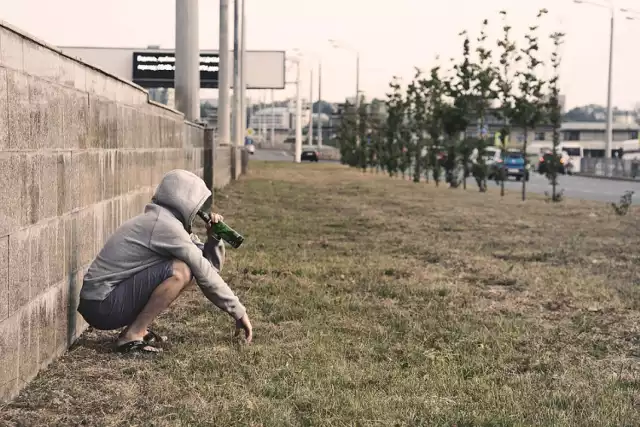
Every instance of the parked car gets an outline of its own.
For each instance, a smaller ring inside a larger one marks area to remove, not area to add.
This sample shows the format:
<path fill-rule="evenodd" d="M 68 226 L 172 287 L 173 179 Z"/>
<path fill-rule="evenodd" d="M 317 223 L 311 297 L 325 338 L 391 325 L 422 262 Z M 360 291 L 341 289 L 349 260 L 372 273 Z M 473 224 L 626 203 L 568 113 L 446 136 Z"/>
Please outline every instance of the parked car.
<path fill-rule="evenodd" d="M 508 150 L 503 152 L 501 149 L 496 149 L 493 153 L 493 157 L 487 159 L 487 164 L 489 168 L 489 179 L 497 179 L 502 172 L 506 178 L 513 177 L 518 181 L 524 179 L 528 182 L 530 177 L 529 171 L 530 167 L 528 162 L 524 153 L 518 150 Z"/>
<path fill-rule="evenodd" d="M 566 152 L 563 151 L 559 153 L 560 159 L 560 164 L 558 169 L 558 173 L 563 174 L 567 174 L 571 175 L 574 168 L 570 158 Z M 542 174 L 546 174 L 548 170 L 549 165 L 553 158 L 553 154 L 550 150 L 542 155 L 539 159 L 538 168 L 538 173 Z"/>
<path fill-rule="evenodd" d="M 301 161 L 305 161 L 305 160 L 314 162 L 318 162 L 319 160 L 319 152 L 313 147 L 303 147 L 301 155 Z"/>

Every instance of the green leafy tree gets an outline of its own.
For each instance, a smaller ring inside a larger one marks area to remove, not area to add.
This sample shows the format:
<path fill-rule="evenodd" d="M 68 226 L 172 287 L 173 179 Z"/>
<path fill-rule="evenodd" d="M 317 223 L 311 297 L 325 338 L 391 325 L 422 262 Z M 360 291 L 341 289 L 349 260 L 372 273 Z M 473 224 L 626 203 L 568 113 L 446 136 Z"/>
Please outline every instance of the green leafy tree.
<path fill-rule="evenodd" d="M 427 143 L 427 153 L 428 165 L 431 171 L 435 183 L 438 187 L 442 179 L 442 174 L 443 166 L 439 155 L 444 128 L 443 120 L 445 115 L 446 105 L 444 98 L 445 94 L 445 85 L 441 75 L 441 70 L 440 66 L 435 66 L 430 71 L 429 78 L 421 80 L 420 84 L 422 89 L 423 97 L 426 101 L 426 131 L 428 136 Z"/>
<path fill-rule="evenodd" d="M 517 74 L 519 92 L 515 99 L 513 115 L 516 123 L 522 128 L 524 133 L 523 142 L 523 150 L 527 164 L 529 163 L 526 156 L 530 130 L 535 131 L 536 127 L 544 120 L 545 108 L 546 101 L 544 90 L 546 83 L 543 79 L 538 76 L 538 70 L 545 64 L 538 58 L 539 44 L 539 38 L 537 34 L 538 25 L 529 27 L 529 32 L 524 36 L 527 41 L 527 46 L 520 50 L 526 62 L 526 66 L 523 71 L 518 71 Z M 526 170 L 524 179 L 522 181 L 522 200 L 526 201 L 526 183 L 530 174 Z M 537 18 L 538 20 L 547 13 L 547 9 L 541 9 L 538 13 Z"/>
<path fill-rule="evenodd" d="M 357 166 L 356 145 L 356 130 L 355 109 L 352 104 L 346 103 L 340 115 L 340 120 L 336 135 L 336 140 L 338 141 L 341 158 L 341 163 L 354 167 Z"/>
<path fill-rule="evenodd" d="M 444 92 L 446 99 L 441 108 L 442 127 L 444 139 L 444 149 L 446 154 L 443 164 L 445 172 L 445 181 L 449 184 L 451 188 L 457 188 L 460 183 L 458 179 L 459 175 L 458 165 L 459 163 L 458 155 L 460 138 L 461 124 L 465 119 L 462 115 L 462 110 L 459 105 L 463 102 L 459 90 L 459 82 L 456 80 L 457 76 L 456 69 L 457 65 L 454 65 L 453 70 L 454 74 L 449 76 L 443 80 Z"/>
<path fill-rule="evenodd" d="M 466 133 L 470 124 L 470 120 L 475 104 L 474 93 L 474 89 L 476 85 L 476 77 L 477 66 L 472 62 L 471 55 L 471 40 L 466 30 L 458 34 L 463 37 L 463 51 L 462 62 L 454 66 L 455 74 L 454 78 L 448 85 L 448 94 L 453 100 L 453 108 L 449 109 L 448 134 L 455 151 L 459 154 L 463 169 L 463 188 L 466 189 L 466 179 L 470 173 L 470 157 L 473 151 L 473 142 L 467 137 Z M 457 162 L 455 159 L 452 166 L 455 168 Z"/>
<path fill-rule="evenodd" d="M 356 148 L 357 166 L 365 173 L 369 165 L 370 138 L 369 129 L 370 123 L 368 112 L 368 107 L 364 101 L 364 99 L 362 99 L 359 105 L 356 117 L 357 122 L 356 127 Z"/>
<path fill-rule="evenodd" d="M 414 80 L 408 85 L 407 92 L 407 121 L 412 134 L 410 148 L 413 159 L 413 182 L 420 182 L 425 164 L 423 156 L 423 152 L 426 145 L 425 139 L 426 133 L 426 102 L 421 84 L 422 74 L 420 70 L 416 68 L 416 74 Z"/>
<path fill-rule="evenodd" d="M 412 151 L 411 147 L 413 142 L 412 139 L 412 129 L 410 128 L 408 111 L 410 107 L 410 103 L 405 96 L 402 103 L 402 120 L 399 132 L 400 151 L 399 166 L 399 170 L 403 179 L 405 179 L 407 174 L 410 170 L 412 159 Z"/>
<path fill-rule="evenodd" d="M 514 83 L 515 77 L 515 71 L 522 58 L 519 53 L 516 44 L 511 38 L 511 27 L 508 23 L 506 11 L 500 11 L 503 21 L 502 34 L 502 38 L 497 41 L 497 45 L 500 51 L 500 57 L 497 76 L 498 82 L 497 96 L 500 104 L 498 108 L 497 113 L 502 121 L 502 125 L 500 131 L 500 144 L 503 152 L 507 150 L 513 122 L 515 109 Z M 504 182 L 506 178 L 504 167 L 499 167 L 496 173 L 496 179 L 500 181 L 501 189 L 501 196 L 504 196 L 505 192 Z"/>
<path fill-rule="evenodd" d="M 551 162 L 547 169 L 547 176 L 552 187 L 551 201 L 557 202 L 561 200 L 562 194 L 557 192 L 558 180 L 558 174 L 560 167 L 560 156 L 559 152 L 560 140 L 560 131 L 562 120 L 561 106 L 559 100 L 560 96 L 559 81 L 559 70 L 561 63 L 561 59 L 560 50 L 564 40 L 564 34 L 560 32 L 554 32 L 550 37 L 553 42 L 554 50 L 551 56 L 551 64 L 553 71 L 552 77 L 549 82 L 548 117 L 553 129 L 553 149 Z"/>
<path fill-rule="evenodd" d="M 390 177 L 397 176 L 399 171 L 400 147 L 401 128 L 403 125 L 405 105 L 402 93 L 402 89 L 398 78 L 395 76 L 389 85 L 391 92 L 387 94 L 386 106 L 387 112 L 385 127 L 384 160 L 385 168 Z"/>
<path fill-rule="evenodd" d="M 486 148 L 490 143 L 488 137 L 487 120 L 486 116 L 491 107 L 492 102 L 496 99 L 497 95 L 495 85 L 497 73 L 496 69 L 492 61 L 493 52 L 486 47 L 488 21 L 486 18 L 482 24 L 481 30 L 477 42 L 476 52 L 478 59 L 476 65 L 476 75 L 474 91 L 475 106 L 474 110 L 478 126 L 478 136 L 476 140 L 476 160 L 473 166 L 472 171 L 480 192 L 485 192 L 487 189 L 487 179 Z"/>
<path fill-rule="evenodd" d="M 369 115 L 370 129 L 371 147 L 369 159 L 370 159 L 370 168 L 375 170 L 378 174 L 383 166 L 382 160 L 383 156 L 384 134 L 383 130 L 384 124 L 384 105 L 382 101 L 374 98 L 369 105 Z"/>

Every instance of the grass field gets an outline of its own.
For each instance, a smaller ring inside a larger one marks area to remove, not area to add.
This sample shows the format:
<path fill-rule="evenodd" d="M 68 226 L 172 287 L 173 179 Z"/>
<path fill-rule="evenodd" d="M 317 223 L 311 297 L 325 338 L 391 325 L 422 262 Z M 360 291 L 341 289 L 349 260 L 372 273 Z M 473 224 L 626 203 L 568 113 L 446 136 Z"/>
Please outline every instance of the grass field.
<path fill-rule="evenodd" d="M 244 233 L 248 241 L 238 250 L 229 250 L 223 275 L 243 299 L 254 322 L 255 342 L 248 346 L 234 341 L 232 320 L 209 304 L 196 288 L 189 289 L 155 325 L 170 340 L 158 357 L 123 356 L 112 353 L 112 335 L 88 331 L 66 356 L 52 364 L 12 404 L 0 408 L 0 424 L 116 426 L 374 426 L 640 426 L 640 215 L 637 210 L 624 217 L 615 216 L 608 205 L 569 200 L 554 205 L 537 196 L 523 204 L 515 192 L 502 199 L 492 186 L 489 194 L 435 187 L 359 172 L 333 164 L 301 165 L 254 162 L 250 176 L 217 194 L 217 207 L 231 225 Z"/>

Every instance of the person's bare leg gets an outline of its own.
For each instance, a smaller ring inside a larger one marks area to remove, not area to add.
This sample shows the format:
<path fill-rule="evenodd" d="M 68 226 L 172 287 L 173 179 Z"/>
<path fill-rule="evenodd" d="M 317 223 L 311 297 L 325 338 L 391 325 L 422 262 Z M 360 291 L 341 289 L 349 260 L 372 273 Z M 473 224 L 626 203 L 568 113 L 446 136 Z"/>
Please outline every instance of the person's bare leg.
<path fill-rule="evenodd" d="M 173 275 L 161 283 L 153 292 L 150 297 L 148 302 L 132 324 L 127 327 L 119 337 L 116 345 L 120 345 L 137 340 L 142 340 L 152 322 L 160 313 L 168 308 L 177 298 L 181 292 L 191 282 L 191 272 L 188 266 L 182 261 L 173 261 Z"/>

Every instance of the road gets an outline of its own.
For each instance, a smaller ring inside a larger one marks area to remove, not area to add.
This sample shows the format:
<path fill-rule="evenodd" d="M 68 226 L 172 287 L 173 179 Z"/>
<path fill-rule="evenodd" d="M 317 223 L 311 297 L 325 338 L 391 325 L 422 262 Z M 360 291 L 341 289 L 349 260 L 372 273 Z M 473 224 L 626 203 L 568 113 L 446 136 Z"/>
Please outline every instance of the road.
<path fill-rule="evenodd" d="M 565 197 L 606 202 L 619 202 L 621 196 L 628 190 L 635 191 L 635 196 L 634 205 L 640 204 L 640 182 L 621 181 L 573 176 L 559 176 L 559 188 L 563 190 Z M 551 193 L 551 187 L 545 177 L 536 173 L 532 173 L 530 180 L 527 184 L 527 190 L 535 193 L 544 194 L 545 191 Z M 517 190 L 521 189 L 521 182 L 510 181 L 504 186 L 512 190 Z M 495 182 L 489 184 L 495 186 Z"/>
<path fill-rule="evenodd" d="M 559 188 L 564 191 L 564 196 L 572 198 L 605 202 L 619 202 L 621 196 L 628 190 L 634 191 L 635 195 L 633 205 L 640 205 L 640 182 L 619 181 L 575 176 L 559 176 Z M 293 156 L 285 151 L 269 150 L 257 150 L 252 158 L 257 160 L 274 161 L 291 161 Z M 527 191 L 534 193 L 543 194 L 552 190 L 546 178 L 536 173 L 532 173 L 530 181 L 527 184 Z M 505 183 L 505 187 L 513 191 L 518 191 L 521 187 L 521 182 L 511 180 Z M 472 178 L 468 180 L 468 185 L 475 185 L 475 181 Z M 496 188 L 495 182 L 489 182 L 489 188 Z"/>

